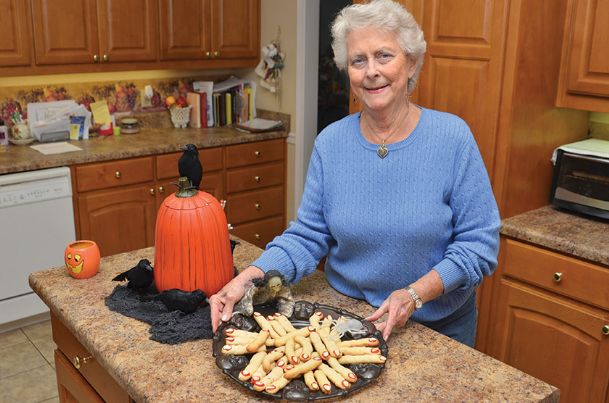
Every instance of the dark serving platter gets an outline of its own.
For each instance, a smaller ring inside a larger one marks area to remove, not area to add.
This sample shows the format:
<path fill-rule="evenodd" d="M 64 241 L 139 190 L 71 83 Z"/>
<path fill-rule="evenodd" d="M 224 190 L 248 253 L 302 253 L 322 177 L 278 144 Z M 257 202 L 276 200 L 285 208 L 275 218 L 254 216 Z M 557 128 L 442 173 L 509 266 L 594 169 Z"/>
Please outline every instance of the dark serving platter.
<path fill-rule="evenodd" d="M 252 354 L 239 356 L 222 354 L 221 350 L 225 343 L 224 329 L 231 327 L 253 332 L 260 332 L 260 327 L 253 318 L 236 315 L 229 322 L 222 323 L 213 337 L 213 356 L 215 357 L 217 366 L 227 375 L 241 386 L 253 392 L 267 397 L 290 400 L 312 400 L 327 399 L 348 396 L 358 391 L 373 382 L 380 374 L 385 364 L 361 364 L 345 365 L 357 375 L 358 379 L 349 389 L 343 390 L 332 384 L 331 393 L 325 394 L 320 391 L 310 391 L 301 378 L 291 381 L 286 387 L 274 394 L 263 391 L 255 391 L 251 383 L 247 381 L 241 381 L 238 377 L 241 370 L 247 365 Z M 379 339 L 379 347 L 382 355 L 388 357 L 388 348 L 381 334 L 372 323 L 366 321 L 361 317 L 344 310 L 322 304 L 305 301 L 296 301 L 294 309 L 294 313 L 289 319 L 295 328 L 301 328 L 309 325 L 309 316 L 320 310 L 325 316 L 330 315 L 335 319 L 342 316 L 360 321 L 366 330 L 366 334 L 353 335 L 347 332 L 341 340 L 347 340 L 372 337 Z M 255 306 L 255 310 L 266 316 L 276 312 L 275 306 Z"/>

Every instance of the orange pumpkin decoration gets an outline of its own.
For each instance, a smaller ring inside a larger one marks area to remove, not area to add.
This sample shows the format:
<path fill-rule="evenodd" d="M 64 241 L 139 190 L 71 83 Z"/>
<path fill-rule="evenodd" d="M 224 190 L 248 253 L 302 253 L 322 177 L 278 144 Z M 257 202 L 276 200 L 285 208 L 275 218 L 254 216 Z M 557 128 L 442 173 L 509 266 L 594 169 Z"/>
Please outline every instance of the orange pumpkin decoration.
<path fill-rule="evenodd" d="M 69 274 L 73 277 L 79 279 L 84 279 L 89 278 L 98 273 L 100 262 L 100 252 L 98 246 L 94 241 L 86 240 L 78 240 L 67 245 L 64 255 L 65 264 Z"/>
<path fill-rule="evenodd" d="M 156 222 L 154 276 L 155 286 L 159 292 L 175 288 L 189 292 L 199 288 L 208 296 L 213 295 L 232 279 L 234 271 L 226 217 L 223 209 L 217 199 L 208 193 L 184 186 L 188 179 L 180 178 L 180 190 L 166 198 L 159 209 Z"/>

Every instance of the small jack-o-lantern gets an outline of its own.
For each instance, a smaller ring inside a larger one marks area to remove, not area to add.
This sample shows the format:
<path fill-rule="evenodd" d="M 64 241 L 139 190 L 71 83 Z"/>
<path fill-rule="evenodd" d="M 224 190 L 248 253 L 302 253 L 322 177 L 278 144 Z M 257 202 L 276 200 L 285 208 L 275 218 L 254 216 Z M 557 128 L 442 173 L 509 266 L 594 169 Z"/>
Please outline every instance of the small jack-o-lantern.
<path fill-rule="evenodd" d="M 65 264 L 69 274 L 73 277 L 79 279 L 84 279 L 92 277 L 98 272 L 100 263 L 100 252 L 98 246 L 94 241 L 86 240 L 80 240 L 71 243 L 67 246 L 64 254 Z"/>

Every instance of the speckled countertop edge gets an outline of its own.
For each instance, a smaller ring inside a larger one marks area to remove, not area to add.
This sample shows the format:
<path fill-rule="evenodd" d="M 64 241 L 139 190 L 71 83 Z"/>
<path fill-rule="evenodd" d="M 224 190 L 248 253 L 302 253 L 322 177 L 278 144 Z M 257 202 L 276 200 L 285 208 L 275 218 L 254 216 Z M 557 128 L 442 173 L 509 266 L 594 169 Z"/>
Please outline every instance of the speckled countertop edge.
<path fill-rule="evenodd" d="M 133 265 L 141 258 L 154 259 L 154 248 L 140 250 L 103 258 L 99 274 L 88 280 L 76 280 L 69 277 L 63 267 L 34 273 L 30 277 L 30 285 L 58 317 L 109 373 L 136 401 L 149 402 L 180 401 L 266 401 L 257 395 L 242 389 L 217 368 L 211 354 L 211 340 L 198 340 L 173 346 L 161 344 L 148 339 L 149 325 L 108 310 L 103 302 L 117 284 L 110 281 L 113 276 Z M 349 397 L 348 402 L 389 401 L 558 401 L 559 392 L 556 388 L 416 323 L 409 323 L 405 328 L 397 330 L 388 341 L 389 358 L 383 372 L 374 384 Z M 362 301 L 346 297 L 329 287 L 320 271 L 297 284 L 293 290 L 296 298 L 329 304 L 365 316 L 373 311 L 372 307 Z M 261 249 L 242 241 L 235 251 L 235 264 L 240 270 L 258 256 Z"/>
<path fill-rule="evenodd" d="M 562 210 L 550 205 L 502 220 L 501 234 L 558 252 L 580 258 L 609 268 L 609 222 L 598 218 L 588 217 Z"/>

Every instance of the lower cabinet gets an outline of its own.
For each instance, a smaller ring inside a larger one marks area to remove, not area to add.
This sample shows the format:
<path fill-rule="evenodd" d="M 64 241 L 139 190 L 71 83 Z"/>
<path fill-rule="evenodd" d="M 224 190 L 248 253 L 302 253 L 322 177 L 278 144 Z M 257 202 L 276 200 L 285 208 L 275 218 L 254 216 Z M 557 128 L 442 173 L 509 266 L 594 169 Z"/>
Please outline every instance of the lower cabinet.
<path fill-rule="evenodd" d="M 609 306 L 604 305 L 609 293 L 609 269 L 585 262 L 510 239 L 502 238 L 501 245 L 500 274 L 495 291 L 488 353 L 498 359 L 559 388 L 562 402 L 609 402 Z"/>

